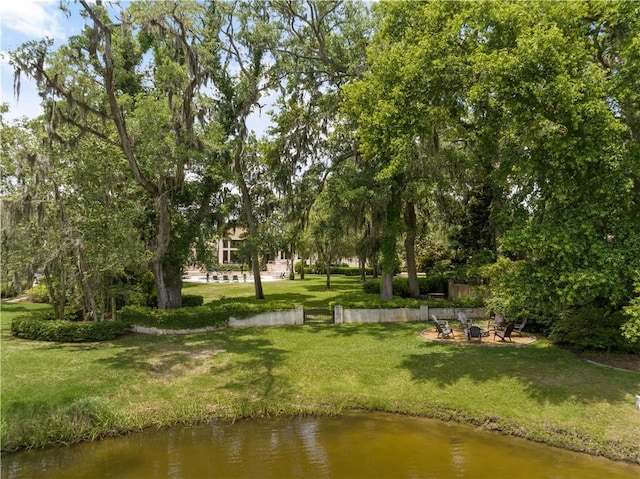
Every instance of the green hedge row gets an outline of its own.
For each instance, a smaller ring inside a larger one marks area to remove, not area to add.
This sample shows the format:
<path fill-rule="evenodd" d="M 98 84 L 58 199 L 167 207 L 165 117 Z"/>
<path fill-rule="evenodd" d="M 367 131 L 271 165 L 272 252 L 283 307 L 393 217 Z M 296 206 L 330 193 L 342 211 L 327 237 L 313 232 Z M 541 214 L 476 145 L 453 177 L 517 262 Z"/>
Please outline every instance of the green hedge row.
<path fill-rule="evenodd" d="M 346 308 L 361 309 L 411 308 L 418 308 L 422 305 L 427 305 L 432 308 L 449 308 L 453 307 L 464 308 L 479 308 L 484 307 L 484 302 L 482 299 L 465 297 L 448 300 L 442 299 L 418 299 L 395 297 L 390 300 L 382 300 L 378 294 L 367 297 L 358 296 L 353 298 L 344 297 L 339 300 L 331 302 L 332 307 L 338 304 Z"/>
<path fill-rule="evenodd" d="M 193 307 L 202 306 L 204 302 L 204 297 L 200 295 L 188 294 L 182 294 L 182 307 Z"/>
<path fill-rule="evenodd" d="M 100 341 L 113 339 L 126 332 L 130 328 L 124 322 L 115 320 L 97 321 L 81 321 L 59 320 L 43 318 L 44 314 L 35 313 L 14 318 L 11 324 L 11 331 L 13 335 L 24 339 L 59 342 L 77 342 Z"/>
<path fill-rule="evenodd" d="M 338 266 L 330 266 L 330 274 L 350 276 L 353 277 L 360 276 L 360 267 Z M 317 263 L 311 266 L 305 266 L 304 269 L 305 274 L 318 274 L 325 275 L 326 273 L 324 265 L 320 263 Z M 301 262 L 297 262 L 295 267 L 296 273 L 300 274 L 302 269 Z M 370 276 L 373 275 L 373 268 L 365 268 L 365 274 Z"/>
<path fill-rule="evenodd" d="M 418 279 L 418 284 L 421 295 L 426 295 L 429 293 L 447 293 L 447 285 L 445 281 L 436 276 L 420 276 Z M 392 279 L 393 287 L 393 294 L 400 297 L 407 298 L 411 297 L 408 279 L 409 278 L 396 276 Z M 374 280 L 368 280 L 363 285 L 364 292 L 370 294 L 379 294 L 381 286 L 381 279 Z"/>
<path fill-rule="evenodd" d="M 189 307 L 202 306 L 204 302 L 204 297 L 200 295 L 188 294 L 183 294 L 181 298 L 182 303 L 182 307 Z M 147 297 L 146 302 L 145 301 L 146 306 L 154 308 L 157 307 L 157 295 L 151 295 Z"/>
<path fill-rule="evenodd" d="M 162 310 L 141 306 L 125 306 L 119 313 L 118 319 L 128 324 L 147 327 L 155 327 L 161 329 L 196 329 L 208 327 L 225 327 L 230 317 L 240 319 L 250 317 L 264 312 L 290 310 L 296 307 L 290 303 L 279 301 L 264 301 L 256 304 L 248 300 L 240 302 L 236 300 L 223 300 L 214 302 L 201 306 L 182 308 L 170 310 Z"/>

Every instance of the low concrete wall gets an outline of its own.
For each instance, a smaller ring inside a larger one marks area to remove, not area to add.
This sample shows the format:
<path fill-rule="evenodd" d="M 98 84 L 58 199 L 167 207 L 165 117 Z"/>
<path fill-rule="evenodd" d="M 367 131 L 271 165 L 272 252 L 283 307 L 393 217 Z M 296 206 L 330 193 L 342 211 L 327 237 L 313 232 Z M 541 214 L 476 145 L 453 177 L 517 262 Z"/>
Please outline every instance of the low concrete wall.
<path fill-rule="evenodd" d="M 420 321 L 425 322 L 430 320 L 430 315 L 435 315 L 437 319 L 452 320 L 457 320 L 457 314 L 462 311 L 469 319 L 482 319 L 487 318 L 487 313 L 485 308 L 430 308 L 424 304 L 418 308 L 370 309 L 351 309 L 336 305 L 334 308 L 334 320 L 336 324 L 351 323 L 370 323 L 393 322 L 415 322 Z"/>
<path fill-rule="evenodd" d="M 419 308 L 421 309 L 407 308 L 381 309 L 356 309 L 344 308 L 337 304 L 334 308 L 334 320 L 335 324 L 352 323 L 370 323 L 393 322 L 397 322 L 426 321 L 428 316 L 425 316 L 427 308 L 426 306 Z"/>
<path fill-rule="evenodd" d="M 304 312 L 302 306 L 297 306 L 295 310 L 288 311 L 268 312 L 257 315 L 250 318 L 242 319 L 230 318 L 229 321 L 228 326 L 232 328 L 243 327 L 259 327 L 272 326 L 295 325 L 300 325 L 304 324 Z"/>
<path fill-rule="evenodd" d="M 228 324 L 229 328 L 248 327 L 284 326 L 285 325 L 302 325 L 304 322 L 304 314 L 302 306 L 297 306 L 295 310 L 262 313 L 249 318 L 243 319 L 230 318 Z M 224 327 L 209 327 L 193 329 L 161 329 L 153 327 L 132 326 L 132 331 L 143 334 L 160 335 L 180 335 L 209 332 L 226 328 Z"/>
<path fill-rule="evenodd" d="M 459 312 L 463 312 L 469 319 L 488 319 L 488 316 L 486 308 L 475 308 L 454 307 L 450 308 L 428 308 L 429 319 L 432 314 L 436 316 L 437 319 L 452 320 L 457 320 L 457 316 Z"/>
<path fill-rule="evenodd" d="M 133 325 L 130 329 L 134 332 L 142 334 L 161 335 L 182 335 L 209 332 L 224 329 L 224 327 L 209 327 L 193 329 L 161 329 L 153 327 L 146 327 Z"/>
<path fill-rule="evenodd" d="M 487 319 L 487 313 L 485 308 L 433 308 L 423 305 L 418 308 L 370 309 L 351 309 L 336 305 L 334 309 L 334 324 L 353 323 L 413 322 L 425 322 L 430 320 L 430 315 L 435 315 L 437 319 L 448 320 L 457 320 L 457 312 L 463 312 L 469 319 Z M 230 318 L 228 324 L 229 328 L 248 327 L 260 327 L 294 325 L 304 325 L 304 312 L 302 306 L 297 306 L 295 310 L 263 313 L 249 318 L 243 319 Z M 143 334 L 164 335 L 179 335 L 209 332 L 224 329 L 224 327 L 210 327 L 194 329 L 161 329 L 152 327 L 132 326 L 132 331 Z"/>

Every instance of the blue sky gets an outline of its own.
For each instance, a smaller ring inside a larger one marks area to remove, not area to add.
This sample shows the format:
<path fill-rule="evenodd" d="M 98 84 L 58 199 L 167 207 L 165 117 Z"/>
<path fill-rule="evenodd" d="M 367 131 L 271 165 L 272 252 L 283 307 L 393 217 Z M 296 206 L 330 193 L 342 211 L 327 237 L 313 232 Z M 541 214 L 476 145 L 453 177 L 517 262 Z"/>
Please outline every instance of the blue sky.
<path fill-rule="evenodd" d="M 39 98 L 32 82 L 23 77 L 19 101 L 13 96 L 13 72 L 8 63 L 8 57 L 6 52 L 13 50 L 26 41 L 41 39 L 47 36 L 58 42 L 62 42 L 71 34 L 79 28 L 81 24 L 78 17 L 69 19 L 58 8 L 59 0 L 20 0 L 8 1 L 0 1 L 0 66 L 1 88 L 0 102 L 9 104 L 10 111 L 6 118 L 10 120 L 23 116 L 30 117 L 37 116 L 41 111 L 39 104 Z"/>
<path fill-rule="evenodd" d="M 78 14 L 67 17 L 59 8 L 59 0 L 0 0 L 0 74 L 1 86 L 0 103 L 8 103 L 10 108 L 9 114 L 4 119 L 10 121 L 23 117 L 33 118 L 42 112 L 38 95 L 33 83 L 23 75 L 22 79 L 20 97 L 16 99 L 13 92 L 13 71 L 8 62 L 7 52 L 15 49 L 25 42 L 31 40 L 38 40 L 48 36 L 58 44 L 63 43 L 71 35 L 78 33 L 82 27 L 83 21 Z M 261 115 L 257 113 L 250 116 L 248 120 L 248 127 L 259 135 L 263 133 L 268 123 L 268 118 L 266 114 L 267 106 Z M 77 13 L 78 7 L 71 1 L 69 7 Z"/>

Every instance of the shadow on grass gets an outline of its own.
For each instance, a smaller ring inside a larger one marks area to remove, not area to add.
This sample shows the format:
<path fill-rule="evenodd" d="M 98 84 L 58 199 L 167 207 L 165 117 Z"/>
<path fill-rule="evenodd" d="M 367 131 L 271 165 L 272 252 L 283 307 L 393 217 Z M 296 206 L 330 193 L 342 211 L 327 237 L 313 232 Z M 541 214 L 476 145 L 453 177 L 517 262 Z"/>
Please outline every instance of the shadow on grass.
<path fill-rule="evenodd" d="M 256 328 L 223 329 L 220 333 L 212 333 L 204 335 L 170 336 L 150 336 L 142 338 L 133 336 L 119 340 L 117 344 L 119 351 L 113 356 L 96 360 L 96 362 L 118 370 L 135 370 L 148 374 L 152 380 L 170 381 L 193 374 L 215 376 L 215 382 L 228 377 L 226 384 L 215 386 L 235 392 L 248 392 L 256 398 L 272 397 L 288 389 L 282 378 L 277 378 L 275 371 L 283 362 L 288 352 L 274 346 L 273 341 L 265 337 L 264 330 Z M 82 346 L 63 346 L 81 350 Z"/>
<path fill-rule="evenodd" d="M 324 334 L 330 337 L 347 337 L 367 336 L 382 341 L 388 339 L 390 335 L 405 331 L 404 327 L 399 330 L 398 323 L 374 323 L 366 324 L 351 323 L 347 324 L 318 324 L 320 325 L 308 324 L 298 330 L 302 333 L 306 333 L 310 332 L 316 334 Z M 416 323 L 403 323 L 404 326 L 415 327 Z"/>
<path fill-rule="evenodd" d="M 510 378 L 522 384 L 525 392 L 533 399 L 541 404 L 548 403 L 557 404 L 569 401 L 584 403 L 607 401 L 617 402 L 630 392 L 630 383 L 624 376 L 598 370 L 591 366 L 577 361 L 567 353 L 554 347 L 543 348 L 534 346 L 514 347 L 472 347 L 460 345 L 439 345 L 430 343 L 425 345 L 426 351 L 420 354 L 411 354 L 402 361 L 401 367 L 409 371 L 416 382 L 434 382 L 441 387 L 454 385 L 464 379 L 482 387 L 489 387 L 487 383 L 499 383 L 501 379 Z"/>

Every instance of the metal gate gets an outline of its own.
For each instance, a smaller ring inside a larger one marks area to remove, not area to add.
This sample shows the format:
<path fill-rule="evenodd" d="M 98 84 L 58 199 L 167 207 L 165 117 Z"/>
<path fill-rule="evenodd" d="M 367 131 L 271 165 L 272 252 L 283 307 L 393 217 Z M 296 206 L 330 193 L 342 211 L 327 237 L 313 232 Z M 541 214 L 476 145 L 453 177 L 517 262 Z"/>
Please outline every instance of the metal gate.
<path fill-rule="evenodd" d="M 334 324 L 333 311 L 329 308 L 308 308 L 304 307 L 304 324 Z"/>

